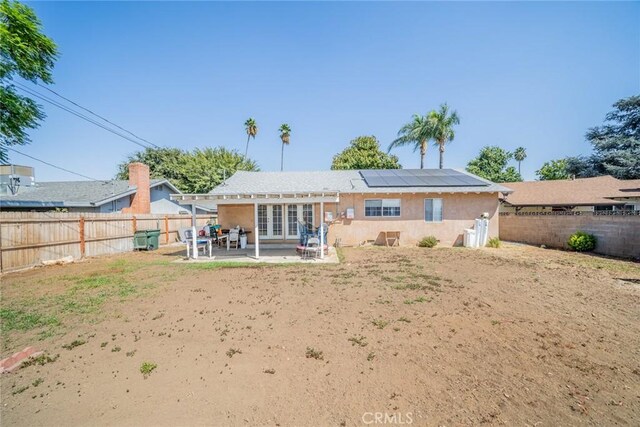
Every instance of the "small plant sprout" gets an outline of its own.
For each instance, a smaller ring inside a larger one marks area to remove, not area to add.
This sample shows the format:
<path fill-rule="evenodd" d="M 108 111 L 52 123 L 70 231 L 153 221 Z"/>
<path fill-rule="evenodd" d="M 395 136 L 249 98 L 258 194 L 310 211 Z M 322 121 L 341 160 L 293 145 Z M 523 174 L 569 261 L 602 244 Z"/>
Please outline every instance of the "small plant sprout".
<path fill-rule="evenodd" d="M 382 319 L 376 319 L 372 321 L 372 324 L 378 328 L 379 329 L 384 329 L 389 323 L 389 322 Z"/>
<path fill-rule="evenodd" d="M 359 336 L 355 336 L 348 339 L 352 344 L 352 346 L 359 345 L 357 346 L 364 347 L 368 345 L 368 344 L 365 337 L 361 335 Z"/>
<path fill-rule="evenodd" d="M 307 347 L 306 352 L 306 358 L 312 358 L 318 360 L 322 360 L 324 359 L 323 352 L 317 350 L 312 347 Z"/>
<path fill-rule="evenodd" d="M 143 362 L 140 368 L 140 371 L 143 375 L 145 379 L 157 368 L 157 364 L 156 364 L 152 362 Z"/>

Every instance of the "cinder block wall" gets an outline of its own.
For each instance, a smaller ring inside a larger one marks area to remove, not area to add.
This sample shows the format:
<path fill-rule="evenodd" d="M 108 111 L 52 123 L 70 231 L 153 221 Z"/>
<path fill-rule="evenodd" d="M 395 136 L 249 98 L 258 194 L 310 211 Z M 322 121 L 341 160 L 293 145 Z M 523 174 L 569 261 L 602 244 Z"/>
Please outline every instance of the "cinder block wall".
<path fill-rule="evenodd" d="M 567 241 L 570 235 L 579 230 L 587 232 L 596 236 L 598 241 L 595 252 L 607 255 L 640 259 L 640 216 L 635 215 L 625 216 L 594 215 L 590 214 L 576 215 L 526 215 L 518 216 L 511 214 L 509 215 L 500 215 L 500 224 L 499 235 L 501 240 L 519 242 L 536 245 L 544 245 L 555 248 L 568 248 Z"/>

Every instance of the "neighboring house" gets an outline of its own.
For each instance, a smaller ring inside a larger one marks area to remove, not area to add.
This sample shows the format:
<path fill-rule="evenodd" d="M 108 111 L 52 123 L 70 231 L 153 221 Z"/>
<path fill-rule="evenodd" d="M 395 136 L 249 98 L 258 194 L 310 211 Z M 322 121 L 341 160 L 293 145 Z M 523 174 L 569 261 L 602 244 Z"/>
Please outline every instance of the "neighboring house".
<path fill-rule="evenodd" d="M 130 164 L 130 180 L 93 181 L 35 182 L 32 168 L 12 165 L 2 165 L 6 172 L 32 173 L 30 177 L 21 175 L 19 180 L 12 179 L 13 175 L 0 179 L 0 207 L 1 211 L 50 211 L 57 208 L 72 212 L 117 213 L 191 214 L 191 211 L 170 200 L 170 195 L 181 192 L 166 179 L 149 179 L 149 167 L 140 163 Z M 197 213 L 211 213 L 211 209 L 197 207 Z"/>
<path fill-rule="evenodd" d="M 559 180 L 504 183 L 514 192 L 502 198 L 500 212 L 543 212 L 566 211 L 588 211 L 640 210 L 640 180 L 620 180 L 610 176 L 599 176 L 601 177 Z"/>
<path fill-rule="evenodd" d="M 384 232 L 400 232 L 400 245 L 413 245 L 425 236 L 433 235 L 445 245 L 461 244 L 464 228 L 473 228 L 475 219 L 486 213 L 490 220 L 489 233 L 491 237 L 498 235 L 498 220 L 499 194 L 511 192 L 507 187 L 493 183 L 461 170 L 447 169 L 403 170 L 361 170 L 302 172 L 255 172 L 239 171 L 208 194 L 188 195 L 175 195 L 171 198 L 182 203 L 216 204 L 218 208 L 218 220 L 224 229 L 238 225 L 254 232 L 249 235 L 249 241 L 253 243 L 256 225 L 261 242 L 296 242 L 298 238 L 298 220 L 318 226 L 322 220 L 330 224 L 328 244 L 357 245 L 367 242 L 384 242 Z"/>

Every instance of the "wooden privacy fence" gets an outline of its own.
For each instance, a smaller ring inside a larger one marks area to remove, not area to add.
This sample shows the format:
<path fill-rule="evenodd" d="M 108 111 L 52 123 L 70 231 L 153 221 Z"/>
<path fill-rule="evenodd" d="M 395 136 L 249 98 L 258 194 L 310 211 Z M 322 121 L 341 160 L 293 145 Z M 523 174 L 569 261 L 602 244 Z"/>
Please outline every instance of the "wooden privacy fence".
<path fill-rule="evenodd" d="M 126 214 L 30 212 L 0 212 L 0 271 L 4 272 L 40 264 L 44 261 L 54 260 L 69 256 L 78 259 L 89 256 L 133 251 L 133 235 L 136 230 L 157 229 L 161 231 L 159 244 L 169 244 L 179 240 L 178 230 L 191 226 L 191 215 Z M 197 225 L 203 225 L 212 217 L 208 215 L 197 215 Z"/>

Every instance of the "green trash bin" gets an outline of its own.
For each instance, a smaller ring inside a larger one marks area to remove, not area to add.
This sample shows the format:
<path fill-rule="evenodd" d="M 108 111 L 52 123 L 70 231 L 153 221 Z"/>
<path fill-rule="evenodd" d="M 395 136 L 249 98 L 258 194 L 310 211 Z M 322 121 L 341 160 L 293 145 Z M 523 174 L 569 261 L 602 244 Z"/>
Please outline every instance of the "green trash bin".
<path fill-rule="evenodd" d="M 159 246 L 159 238 L 160 232 L 159 228 L 154 230 L 139 230 L 134 233 L 134 250 L 156 250 Z"/>
<path fill-rule="evenodd" d="M 159 237 L 161 233 L 162 232 L 158 229 L 153 229 L 155 230 L 147 230 L 147 244 L 148 242 L 147 250 L 155 250 L 159 248 Z"/>

